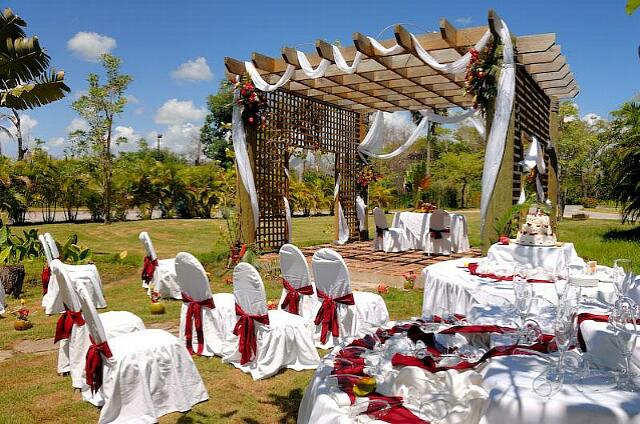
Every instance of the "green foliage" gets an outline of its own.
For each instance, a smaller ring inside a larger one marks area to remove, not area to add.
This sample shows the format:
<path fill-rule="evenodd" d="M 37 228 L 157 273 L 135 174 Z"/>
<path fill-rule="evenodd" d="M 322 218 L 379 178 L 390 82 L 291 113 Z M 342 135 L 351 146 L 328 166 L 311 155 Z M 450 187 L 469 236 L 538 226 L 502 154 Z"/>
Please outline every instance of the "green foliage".
<path fill-rule="evenodd" d="M 501 236 L 504 235 L 512 238 L 516 235 L 518 224 L 518 219 L 521 214 L 527 212 L 532 205 L 533 202 L 529 200 L 521 204 L 514 205 L 510 208 L 502 215 L 496 219 L 494 226 L 496 233 Z"/>
<path fill-rule="evenodd" d="M 92 256 L 91 250 L 88 248 L 78 244 L 78 236 L 75 234 L 71 234 L 63 244 L 61 244 L 56 241 L 57 246 L 60 254 L 59 259 L 64 262 L 72 264 L 86 264 L 91 262 Z"/>
<path fill-rule="evenodd" d="M 31 229 L 28 231 L 23 231 L 23 236 L 13 234 L 9 226 L 5 224 L 0 219 L 0 264 L 17 264 L 26 260 L 30 260 L 38 257 L 43 254 L 38 238 L 37 230 Z"/>
<path fill-rule="evenodd" d="M 228 126 L 232 120 L 233 92 L 233 86 L 228 80 L 222 80 L 216 94 L 208 96 L 207 101 L 209 112 L 200 131 L 200 138 L 203 148 L 204 154 L 209 158 L 217 161 L 224 169 L 228 169 L 233 166 L 233 157 L 229 153 L 231 145 L 230 141 L 230 130 Z"/>
<path fill-rule="evenodd" d="M 626 8 L 626 12 L 630 15 L 634 13 L 640 6 L 640 0 L 627 0 Z"/>
<path fill-rule="evenodd" d="M 585 209 L 586 208 L 594 208 L 598 206 L 598 200 L 594 198 L 590 197 L 585 197 L 587 198 L 582 199 L 582 203 Z"/>

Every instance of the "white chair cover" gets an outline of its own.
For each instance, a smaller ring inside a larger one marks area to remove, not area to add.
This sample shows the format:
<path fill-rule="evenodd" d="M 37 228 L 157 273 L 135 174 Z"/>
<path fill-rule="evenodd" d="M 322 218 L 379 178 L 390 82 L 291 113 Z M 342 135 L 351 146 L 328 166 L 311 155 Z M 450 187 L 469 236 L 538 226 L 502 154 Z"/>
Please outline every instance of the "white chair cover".
<path fill-rule="evenodd" d="M 3 287 L 0 287 L 0 315 L 4 315 L 5 311 L 6 301 L 6 296 L 5 291 Z"/>
<path fill-rule="evenodd" d="M 73 388 L 82 389 L 86 386 L 82 377 L 84 370 L 87 350 L 90 344 L 89 333 L 84 325 L 73 325 L 70 337 L 59 341 L 58 372 L 70 372 Z M 99 314 L 100 319 L 108 337 L 114 337 L 118 335 L 145 329 L 144 322 L 137 316 L 127 311 L 111 311 Z M 62 262 L 56 258 L 51 263 L 52 274 L 55 274 L 63 304 L 72 312 L 81 312 L 80 301 L 70 277 Z"/>
<path fill-rule="evenodd" d="M 376 227 L 376 236 L 373 243 L 373 248 L 377 251 L 381 250 L 387 253 L 392 252 L 402 252 L 410 249 L 409 243 L 405 235 L 405 231 L 398 228 L 389 228 L 384 212 L 377 206 L 373 211 L 374 219 Z"/>
<path fill-rule="evenodd" d="M 377 294 L 366 292 L 353 292 L 355 305 L 351 306 L 337 303 L 340 336 L 336 337 L 330 336 L 324 344 L 320 342 L 321 326 L 316 326 L 316 346 L 322 348 L 330 348 L 348 339 L 365 335 L 370 330 L 386 324 L 390 318 L 383 299 Z M 352 293 L 348 268 L 342 257 L 332 249 L 324 248 L 317 251 L 312 258 L 312 264 L 317 290 L 325 293 L 334 299 Z"/>
<path fill-rule="evenodd" d="M 429 223 L 429 228 L 426 234 L 425 250 L 427 254 L 431 255 L 432 253 L 450 255 L 452 251 L 451 222 L 451 215 L 446 211 L 442 209 L 437 209 L 431 215 Z M 441 238 L 437 238 L 432 234 L 432 230 L 438 231 L 447 230 L 440 233 Z"/>
<path fill-rule="evenodd" d="M 176 256 L 175 263 L 177 282 L 182 292 L 197 302 L 209 299 L 213 300 L 214 308 L 201 307 L 202 327 L 204 338 L 201 356 L 222 356 L 232 353 L 238 340 L 232 333 L 236 322 L 234 294 L 228 293 L 220 293 L 212 295 L 207 275 L 200 262 L 192 254 L 181 252 Z M 183 303 L 181 308 L 179 338 L 186 345 L 186 322 L 189 303 Z M 192 345 L 195 352 L 199 343 L 195 321 L 192 321 Z"/>
<path fill-rule="evenodd" d="M 317 298 L 315 285 L 311 280 L 306 260 L 304 254 L 295 246 L 291 244 L 284 244 L 279 251 L 279 259 L 282 276 L 290 285 L 297 289 L 311 285 L 313 289 L 313 295 L 300 295 L 299 305 L 298 306 L 300 315 L 310 322 L 314 321 L 318 310 L 321 304 Z M 282 293 L 277 309 L 282 309 L 282 305 L 288 292 L 284 287 Z"/>
<path fill-rule="evenodd" d="M 356 210 L 359 223 L 359 231 L 363 231 L 367 230 L 366 221 L 366 210 L 367 206 L 361 196 L 357 194 L 356 201 Z"/>
<path fill-rule="evenodd" d="M 43 249 L 45 256 L 47 264 L 50 264 L 53 259 L 54 259 L 49 248 L 49 246 L 46 239 L 44 234 L 38 234 L 38 239 Z"/>
<path fill-rule="evenodd" d="M 452 251 L 456 253 L 465 252 L 470 251 L 470 246 L 468 236 L 468 228 L 467 221 L 464 215 L 460 214 L 450 214 L 451 224 L 451 235 Z"/>
<path fill-rule="evenodd" d="M 287 367 L 299 371 L 305 369 L 316 369 L 320 363 L 320 359 L 314 345 L 313 336 L 314 326 L 303 318 L 280 310 L 267 310 L 264 286 L 260 276 L 252 265 L 245 263 L 240 263 L 235 267 L 233 276 L 235 301 L 248 315 L 268 315 L 269 325 L 264 325 L 254 321 L 257 341 L 257 349 L 255 357 L 245 365 L 241 365 L 241 353 L 238 346 L 233 354 L 223 358 L 223 362 L 230 363 L 245 372 L 250 372 L 254 380 L 260 379 L 274 375 L 282 368 Z"/>
<path fill-rule="evenodd" d="M 63 264 L 68 273 L 73 284 L 80 284 L 84 285 L 96 308 L 105 308 L 107 305 L 103 295 L 101 279 L 97 268 L 94 264 L 78 265 Z M 55 275 L 51 274 L 48 286 L 47 294 L 43 296 L 42 303 L 45 313 L 49 315 L 64 312 L 63 304 L 59 296 L 59 290 Z M 49 256 L 51 260 L 59 258 L 60 254 L 54 239 L 50 233 L 45 233 L 40 242 L 47 246 L 44 250 L 49 252 L 47 259 L 50 264 Z"/>
<path fill-rule="evenodd" d="M 87 295 L 85 289 L 80 289 L 79 296 L 87 328 L 96 343 L 108 342 L 112 356 L 107 358 L 103 355 L 103 383 L 94 397 L 89 390 L 83 390 L 83 398 L 90 400 L 100 399 L 102 407 L 98 423 L 157 423 L 159 417 L 172 412 L 186 412 L 198 403 L 208 399 L 208 394 L 191 356 L 177 338 L 164 330 L 148 329 L 108 338 L 97 312 Z"/>
<path fill-rule="evenodd" d="M 155 249 L 148 233 L 143 231 L 139 234 L 139 238 L 143 245 L 145 250 L 145 255 L 154 260 L 158 260 L 158 265 L 155 270 L 153 277 L 152 284 L 161 297 L 166 298 L 181 299 L 180 288 L 177 283 L 176 279 L 175 258 L 163 259 L 158 259 Z M 151 290 L 146 282 L 142 281 L 142 287 L 148 289 L 147 294 L 151 296 Z"/>

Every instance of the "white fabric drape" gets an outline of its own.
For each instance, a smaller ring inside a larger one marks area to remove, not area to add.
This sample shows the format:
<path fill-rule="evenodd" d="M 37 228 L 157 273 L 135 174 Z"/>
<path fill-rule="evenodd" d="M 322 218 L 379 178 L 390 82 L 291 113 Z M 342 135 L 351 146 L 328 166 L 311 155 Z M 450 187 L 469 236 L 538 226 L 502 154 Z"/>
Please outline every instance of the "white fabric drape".
<path fill-rule="evenodd" d="M 302 51 L 297 51 L 297 57 L 301 68 L 307 77 L 314 79 L 321 77 L 325 74 L 326 70 L 330 64 L 330 61 L 322 58 L 319 64 L 314 70 L 307 57 Z"/>
<path fill-rule="evenodd" d="M 481 232 L 484 227 L 488 209 L 502 161 L 506 142 L 506 138 L 511 116 L 515 94 L 515 71 L 513 46 L 509 29 L 502 19 L 498 19 L 496 23 L 497 29 L 503 44 L 503 64 L 498 82 L 494 116 L 486 147 L 482 181 L 481 204 Z"/>
<path fill-rule="evenodd" d="M 339 200 L 339 191 L 341 178 L 341 174 L 338 174 L 334 191 L 334 201 L 337 205 L 338 221 L 338 239 L 334 242 L 341 245 L 347 243 L 349 239 L 349 230 L 347 221 L 342 207 Z"/>
<path fill-rule="evenodd" d="M 333 54 L 336 66 L 343 72 L 348 73 L 346 74 L 351 74 L 355 73 L 363 55 L 359 52 L 356 53 L 352 62 L 352 65 L 348 65 L 341 52 L 338 46 L 332 45 Z"/>
<path fill-rule="evenodd" d="M 456 74 L 465 72 L 468 65 L 471 59 L 471 53 L 468 52 L 457 60 L 451 63 L 442 64 L 437 61 L 428 51 L 424 49 L 415 36 L 411 33 L 411 37 L 417 54 L 424 62 L 437 71 L 449 74 Z M 491 33 L 488 29 L 474 47 L 476 51 L 480 51 L 484 49 L 491 38 Z"/>
<path fill-rule="evenodd" d="M 537 167 L 536 182 L 537 201 L 544 202 L 545 198 L 544 188 L 542 182 L 541 175 L 546 174 L 546 165 L 544 161 L 544 154 L 541 145 L 536 136 L 532 136 L 532 141 L 524 158 L 520 163 L 524 172 L 528 172 Z M 526 193 L 523 185 L 521 188 L 518 204 L 524 204 L 526 201 Z"/>
<path fill-rule="evenodd" d="M 239 93 L 237 89 L 234 94 L 234 100 L 232 118 L 232 138 L 237 168 L 242 182 L 249 196 L 252 209 L 253 217 L 255 228 L 259 226 L 259 207 L 257 194 L 255 186 L 254 178 L 247 150 L 246 141 L 246 135 L 242 118 L 242 109 L 237 103 Z M 254 79 L 254 84 L 258 85 Z"/>
<path fill-rule="evenodd" d="M 287 242 L 291 242 L 292 238 L 292 219 L 290 207 L 287 197 L 283 197 L 284 206 L 285 210 L 285 218 L 288 232 L 287 233 Z"/>
<path fill-rule="evenodd" d="M 251 79 L 256 88 L 262 91 L 274 91 L 283 86 L 289 81 L 295 71 L 295 67 L 291 65 L 288 65 L 284 73 L 278 81 L 274 84 L 270 84 L 265 81 L 261 76 L 251 61 L 245 61 L 245 68 Z"/>

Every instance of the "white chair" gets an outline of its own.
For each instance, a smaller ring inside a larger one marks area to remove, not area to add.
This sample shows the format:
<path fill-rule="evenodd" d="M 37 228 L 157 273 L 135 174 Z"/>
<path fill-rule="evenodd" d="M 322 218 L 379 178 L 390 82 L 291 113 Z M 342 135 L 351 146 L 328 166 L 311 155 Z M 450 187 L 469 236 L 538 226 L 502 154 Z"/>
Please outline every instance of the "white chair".
<path fill-rule="evenodd" d="M 442 209 L 436 209 L 431 215 L 429 223 L 429 229 L 426 233 L 425 238 L 425 251 L 429 256 L 434 253 L 439 254 L 450 255 L 452 251 L 451 222 L 451 215 L 446 211 Z"/>
<path fill-rule="evenodd" d="M 409 249 L 409 243 L 406 238 L 405 231 L 399 228 L 389 228 L 384 212 L 379 208 L 377 207 L 373 209 L 374 220 L 376 227 L 376 236 L 373 243 L 374 250 L 379 251 L 381 250 L 387 253 L 392 252 L 402 252 Z"/>
<path fill-rule="evenodd" d="M 470 246 L 468 236 L 468 228 L 467 221 L 465 216 L 461 214 L 456 214 L 454 213 L 450 215 L 451 217 L 451 234 L 452 252 L 458 253 L 462 252 L 466 252 L 470 250 Z"/>
<path fill-rule="evenodd" d="M 283 279 L 283 289 L 278 308 L 303 317 L 310 322 L 314 321 L 318 310 L 321 304 L 318 300 L 315 290 L 315 286 L 311 280 L 306 260 L 302 252 L 295 246 L 291 244 L 284 244 L 279 251 L 279 259 L 281 271 Z"/>
<path fill-rule="evenodd" d="M 156 253 L 150 238 L 147 232 L 140 232 L 139 238 L 145 249 L 146 256 L 145 257 L 141 279 L 143 288 L 148 288 L 148 294 L 151 295 L 151 285 L 161 297 L 166 298 L 181 299 L 181 292 L 176 280 L 175 258 L 163 259 L 159 260 Z"/>
<path fill-rule="evenodd" d="M 183 303 L 181 308 L 179 338 L 186 346 L 189 352 L 205 356 L 224 356 L 233 352 L 237 339 L 232 333 L 237 320 L 235 313 L 235 299 L 232 293 L 222 293 L 212 294 L 206 273 L 200 262 L 189 253 L 181 252 L 176 256 L 175 263 L 177 282 L 181 290 Z"/>
<path fill-rule="evenodd" d="M 101 279 L 97 268 L 95 264 L 76 265 L 66 264 L 62 263 L 74 284 L 81 284 L 85 286 L 96 308 L 106 308 L 107 304 L 104 298 Z M 47 294 L 43 296 L 42 303 L 45 313 L 49 315 L 64 312 L 64 308 L 60 298 L 58 284 L 54 275 L 50 272 Z M 48 261 L 59 259 L 60 255 L 58 248 L 54 239 L 50 233 L 45 233 L 42 238 L 39 238 L 45 252 L 50 252 L 46 256 Z"/>
<path fill-rule="evenodd" d="M 98 423 L 158 423 L 158 418 L 172 412 L 184 412 L 190 410 L 195 404 L 207 400 L 209 396 L 191 356 L 182 343 L 174 336 L 164 330 L 156 329 L 148 329 L 109 338 L 96 310 L 82 287 L 79 292 L 80 302 L 88 330 L 92 338 L 92 343 L 87 353 L 85 377 L 89 388 L 83 391 L 83 398 L 95 399 L 99 397 L 102 407 Z"/>
<path fill-rule="evenodd" d="M 54 342 L 59 342 L 59 363 L 68 363 L 73 387 L 79 389 L 86 388 L 82 377 L 85 366 L 85 357 L 90 344 L 89 334 L 85 325 L 79 298 L 74 285 L 63 263 L 55 258 L 50 266 L 58 284 L 60 297 L 65 308 L 58 321 Z M 108 337 L 112 337 L 145 329 L 144 322 L 137 316 L 127 311 L 109 311 L 98 315 Z"/>
<path fill-rule="evenodd" d="M 281 368 L 289 368 L 298 371 L 306 369 L 316 369 L 321 362 L 314 344 L 314 326 L 302 317 L 280 310 L 267 310 L 264 286 L 260 276 L 254 267 L 246 263 L 240 263 L 235 267 L 233 276 L 235 301 L 238 320 L 234 332 L 238 337 L 238 345 L 232 354 L 223 358 L 223 362 L 230 363 L 245 372 L 249 372 L 255 380 L 275 375 Z"/>
<path fill-rule="evenodd" d="M 312 265 L 318 298 L 323 302 L 316 318 L 316 346 L 322 348 L 331 348 L 346 339 L 364 336 L 368 332 L 387 323 L 389 319 L 387 308 L 381 296 L 373 293 L 360 291 L 352 292 L 348 268 L 342 257 L 332 249 L 324 248 L 317 251 L 312 258 Z M 332 302 L 336 307 L 336 316 L 331 316 L 327 311 L 332 309 Z M 322 333 L 326 333 L 323 339 Z"/>

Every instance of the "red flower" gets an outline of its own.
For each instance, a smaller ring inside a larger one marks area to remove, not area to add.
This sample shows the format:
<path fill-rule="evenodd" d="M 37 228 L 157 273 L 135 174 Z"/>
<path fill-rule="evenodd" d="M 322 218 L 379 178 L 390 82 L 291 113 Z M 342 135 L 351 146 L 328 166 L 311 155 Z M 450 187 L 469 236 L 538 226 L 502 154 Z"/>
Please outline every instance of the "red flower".
<path fill-rule="evenodd" d="M 499 244 L 504 245 L 509 245 L 510 241 L 509 237 L 503 235 L 499 237 Z"/>
<path fill-rule="evenodd" d="M 388 285 L 382 283 L 377 286 L 377 290 L 379 294 L 386 294 L 388 291 Z"/>

